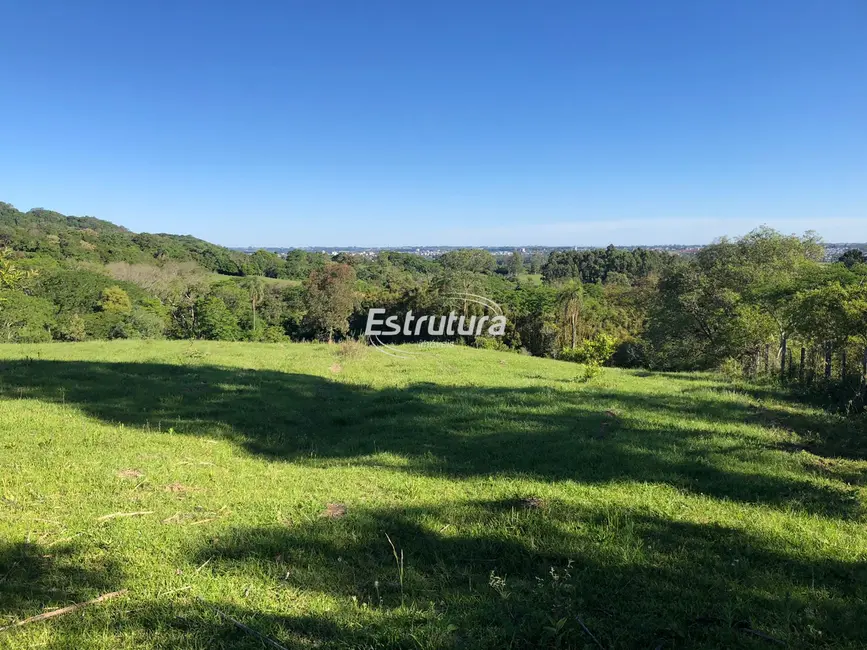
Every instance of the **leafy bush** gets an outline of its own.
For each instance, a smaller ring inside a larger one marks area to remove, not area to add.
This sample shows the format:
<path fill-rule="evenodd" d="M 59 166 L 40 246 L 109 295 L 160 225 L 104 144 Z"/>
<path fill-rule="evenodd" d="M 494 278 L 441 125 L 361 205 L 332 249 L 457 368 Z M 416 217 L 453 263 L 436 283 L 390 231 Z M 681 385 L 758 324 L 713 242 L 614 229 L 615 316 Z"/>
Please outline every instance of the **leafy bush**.
<path fill-rule="evenodd" d="M 502 340 L 498 337 L 479 336 L 474 339 L 473 345 L 477 348 L 489 350 L 504 350 L 506 347 Z"/>
<path fill-rule="evenodd" d="M 600 333 L 591 339 L 584 340 L 579 346 L 574 349 L 567 348 L 562 350 L 558 358 L 562 360 L 591 365 L 601 366 L 608 362 L 614 354 L 616 347 L 616 340 L 610 335 L 604 333 Z"/>
<path fill-rule="evenodd" d="M 135 307 L 128 320 L 128 325 L 136 331 L 137 335 L 129 338 L 158 339 L 163 338 L 167 324 L 166 320 L 158 314 L 147 308 Z"/>
<path fill-rule="evenodd" d="M 103 339 L 130 338 L 124 326 L 126 315 L 114 312 L 100 311 L 88 314 L 83 317 L 87 338 L 92 339 Z"/>
<path fill-rule="evenodd" d="M 718 372 L 731 381 L 734 381 L 743 378 L 744 374 L 744 370 L 742 362 L 735 358 L 729 357 L 724 360 L 718 367 Z"/>
<path fill-rule="evenodd" d="M 599 375 L 602 371 L 602 367 L 597 363 L 589 363 L 581 364 L 581 370 L 575 380 L 576 382 L 585 383 L 590 381 Z"/>
<path fill-rule="evenodd" d="M 619 342 L 611 358 L 612 365 L 624 368 L 636 368 L 647 367 L 649 362 L 649 356 L 646 343 L 640 339 L 630 338 Z"/>
<path fill-rule="evenodd" d="M 82 341 L 86 339 L 87 334 L 85 321 L 80 314 L 74 313 L 66 315 L 59 319 L 54 334 L 56 339 L 62 341 Z"/>
<path fill-rule="evenodd" d="M 276 343 L 286 341 L 288 338 L 281 327 L 275 326 L 267 326 L 264 330 L 262 337 L 262 341 L 272 343 Z"/>

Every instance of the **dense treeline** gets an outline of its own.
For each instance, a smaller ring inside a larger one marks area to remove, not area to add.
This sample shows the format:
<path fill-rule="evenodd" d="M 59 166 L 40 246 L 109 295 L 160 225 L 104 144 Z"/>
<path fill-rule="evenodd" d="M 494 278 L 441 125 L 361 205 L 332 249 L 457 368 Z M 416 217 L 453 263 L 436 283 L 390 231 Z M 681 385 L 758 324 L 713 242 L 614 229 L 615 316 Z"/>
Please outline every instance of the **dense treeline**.
<path fill-rule="evenodd" d="M 8 342 L 116 338 L 195 338 L 229 340 L 333 340 L 364 335 L 368 309 L 379 308 L 390 314 L 442 315 L 454 311 L 468 317 L 484 315 L 485 309 L 465 297 L 470 293 L 497 301 L 508 319 L 504 337 L 453 335 L 454 342 L 509 349 L 575 361 L 661 369 L 724 369 L 729 373 L 774 375 L 783 380 L 860 383 L 867 345 L 867 264 L 858 250 L 845 253 L 838 263 L 822 263 L 823 247 L 815 235 L 785 236 L 763 227 L 738 240 L 720 240 L 688 258 L 639 248 L 552 252 L 547 259 L 515 253 L 499 260 L 484 250 L 453 250 L 435 259 L 387 251 L 372 257 L 348 254 L 328 255 L 293 250 L 285 258 L 262 250 L 246 256 L 188 237 L 136 235 L 107 222 L 35 210 L 23 214 L 3 203 L 0 223 L 0 340 Z"/>
<path fill-rule="evenodd" d="M 609 246 L 604 249 L 573 251 L 556 251 L 551 254 L 547 262 L 542 268 L 542 274 L 548 282 L 553 283 L 564 279 L 579 278 L 583 283 L 614 282 L 627 282 L 632 278 L 643 278 L 663 268 L 671 257 L 665 253 L 641 248 L 629 250 Z"/>
<path fill-rule="evenodd" d="M 112 223 L 91 217 L 74 217 L 43 209 L 34 209 L 25 213 L 19 211 L 9 204 L 0 202 L 0 247 L 46 256 L 56 260 L 74 260 L 104 263 L 121 261 L 131 263 L 152 263 L 166 261 L 193 261 L 213 272 L 235 276 L 245 275 L 246 255 L 189 236 L 160 234 L 134 233 Z"/>

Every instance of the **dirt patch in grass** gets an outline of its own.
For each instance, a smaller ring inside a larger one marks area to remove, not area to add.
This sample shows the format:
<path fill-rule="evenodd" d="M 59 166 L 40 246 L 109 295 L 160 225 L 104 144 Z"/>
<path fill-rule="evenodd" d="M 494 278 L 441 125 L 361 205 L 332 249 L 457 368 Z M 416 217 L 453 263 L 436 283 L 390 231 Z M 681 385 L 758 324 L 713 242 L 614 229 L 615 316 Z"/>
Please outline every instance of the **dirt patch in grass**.
<path fill-rule="evenodd" d="M 339 503 L 328 503 L 320 515 L 322 518 L 335 519 L 345 517 L 347 513 L 347 509 L 346 505 Z"/>
<path fill-rule="evenodd" d="M 176 482 L 172 484 L 164 486 L 164 491 L 181 495 L 191 492 L 199 491 L 201 488 L 194 487 L 181 484 Z"/>

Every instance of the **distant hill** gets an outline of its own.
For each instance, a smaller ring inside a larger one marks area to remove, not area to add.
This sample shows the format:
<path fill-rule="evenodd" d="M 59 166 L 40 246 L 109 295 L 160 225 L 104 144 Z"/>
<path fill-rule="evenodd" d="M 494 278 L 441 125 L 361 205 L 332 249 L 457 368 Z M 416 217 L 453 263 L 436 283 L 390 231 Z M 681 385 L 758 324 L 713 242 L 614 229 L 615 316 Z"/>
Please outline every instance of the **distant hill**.
<path fill-rule="evenodd" d="M 0 247 L 6 246 L 18 251 L 47 256 L 60 260 L 69 259 L 104 263 L 122 261 L 133 263 L 145 263 L 157 260 L 193 261 L 210 270 L 221 274 L 239 276 L 244 274 L 243 269 L 248 255 L 186 235 L 136 233 L 110 222 L 92 217 L 67 216 L 53 211 L 36 208 L 23 213 L 8 203 L 0 202 Z"/>

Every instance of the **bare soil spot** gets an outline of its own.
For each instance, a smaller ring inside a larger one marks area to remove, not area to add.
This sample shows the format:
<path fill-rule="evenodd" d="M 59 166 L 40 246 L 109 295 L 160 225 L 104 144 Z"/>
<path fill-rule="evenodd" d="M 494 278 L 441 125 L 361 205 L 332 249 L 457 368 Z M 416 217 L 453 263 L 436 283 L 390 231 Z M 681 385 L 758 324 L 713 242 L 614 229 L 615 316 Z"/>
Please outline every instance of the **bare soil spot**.
<path fill-rule="evenodd" d="M 332 519 L 337 519 L 346 516 L 347 512 L 347 508 L 344 504 L 336 503 L 328 503 L 320 516 L 322 517 Z"/>

